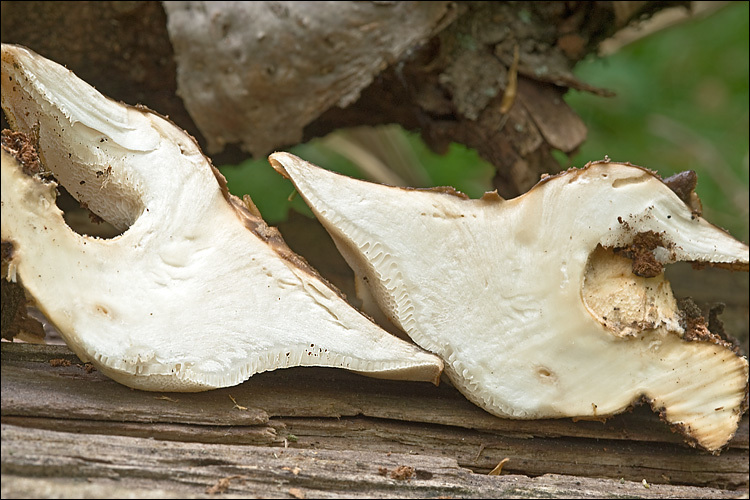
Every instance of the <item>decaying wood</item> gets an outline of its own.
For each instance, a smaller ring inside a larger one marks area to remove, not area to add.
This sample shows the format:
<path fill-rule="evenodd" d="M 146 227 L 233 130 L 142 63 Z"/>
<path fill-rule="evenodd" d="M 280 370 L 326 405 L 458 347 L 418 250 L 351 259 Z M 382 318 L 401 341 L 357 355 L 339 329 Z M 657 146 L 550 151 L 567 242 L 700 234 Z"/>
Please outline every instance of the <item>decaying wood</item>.
<path fill-rule="evenodd" d="M 385 67 L 402 58 L 405 51 L 429 38 L 455 17 L 457 7 L 449 1 L 428 2 L 397 2 L 384 5 L 371 2 L 257 2 L 253 3 L 171 2 L 163 4 L 167 17 L 167 26 L 177 62 L 178 91 L 191 115 L 207 141 L 205 150 L 210 154 L 222 151 L 226 143 L 239 143 L 256 157 L 267 155 L 280 144 L 301 143 L 304 127 L 332 106 L 345 107 L 356 101 L 360 94 Z"/>
<path fill-rule="evenodd" d="M 499 169 L 495 184 L 502 196 L 511 197 L 524 192 L 544 173 L 553 173 L 559 166 L 550 153 L 553 148 L 570 153 L 585 137 L 585 126 L 559 97 L 569 88 L 604 93 L 572 76 L 572 66 L 597 48 L 601 41 L 627 25 L 664 8 L 689 2 L 636 2 L 624 9 L 609 2 L 422 2 L 404 6 L 399 2 L 318 2 L 312 15 L 303 2 L 254 2 L 205 5 L 201 2 L 168 3 L 166 9 L 158 2 L 74 2 L 2 2 L 2 42 L 23 45 L 66 66 L 108 96 L 132 104 L 141 103 L 161 112 L 196 137 L 217 165 L 240 162 L 249 155 L 231 144 L 222 155 L 223 142 L 237 143 L 257 156 L 346 127 L 392 123 L 420 131 L 434 150 L 443 150 L 452 140 L 472 147 Z M 302 81 L 323 83 L 298 89 L 286 85 L 289 75 L 298 75 Z M 518 76 L 517 92 L 505 92 L 514 75 Z M 253 118 L 260 116 L 264 126 L 259 129 Z M 217 115 L 207 124 L 205 114 Z"/>
<path fill-rule="evenodd" d="M 533 478 L 515 475 L 494 476 L 475 474 L 459 466 L 453 458 L 426 455 L 361 451 L 338 451 L 157 441 L 119 436 L 83 436 L 74 433 L 33 429 L 2 424 L 3 497 L 32 498 L 53 495 L 58 498 L 91 496 L 104 497 L 198 498 L 222 492 L 222 497 L 249 496 L 287 498 L 391 498 L 395 496 L 406 498 L 522 498 L 537 497 L 578 498 L 730 498 L 738 492 L 705 488 L 651 484 L 646 481 L 634 482 L 549 475 Z M 392 472 L 408 469 L 410 474 L 399 475 Z"/>
<path fill-rule="evenodd" d="M 284 495 L 290 487 L 300 488 L 309 496 L 414 496 L 489 497 L 521 495 L 598 496 L 612 492 L 624 495 L 688 496 L 737 495 L 736 488 L 748 488 L 748 417 L 727 449 L 717 457 L 688 447 L 645 406 L 605 422 L 560 420 L 515 421 L 496 418 L 469 403 L 452 387 L 371 379 L 341 370 L 314 368 L 290 369 L 258 374 L 240 386 L 195 394 L 153 393 L 130 390 L 94 371 L 90 373 L 66 347 L 2 343 L 3 491 L 33 491 L 62 484 L 81 495 L 88 487 L 117 488 L 129 483 L 108 484 L 105 478 L 120 477 L 150 495 L 158 489 L 164 494 L 199 495 L 221 477 L 246 476 L 245 485 L 231 480 L 231 494 Z M 402 464 L 430 474 L 433 479 L 399 482 L 377 474 L 380 468 L 390 470 Z M 484 476 L 505 458 L 509 458 L 497 483 Z M 46 477 L 29 487 L 27 476 Z M 701 490 L 683 490 L 673 485 L 701 486 Z M 282 467 L 306 470 L 295 477 Z M 93 485 L 75 481 L 88 477 L 95 477 Z"/>

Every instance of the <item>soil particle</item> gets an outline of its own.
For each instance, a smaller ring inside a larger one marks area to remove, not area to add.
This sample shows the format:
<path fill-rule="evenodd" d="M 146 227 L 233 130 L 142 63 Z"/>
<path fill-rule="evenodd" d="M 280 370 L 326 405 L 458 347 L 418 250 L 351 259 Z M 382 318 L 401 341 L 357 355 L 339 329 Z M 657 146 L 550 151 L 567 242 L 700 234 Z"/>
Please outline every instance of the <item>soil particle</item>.
<path fill-rule="evenodd" d="M 7 129 L 2 130 L 2 137 L 1 141 L 3 150 L 9 153 L 21 163 L 24 174 L 31 176 L 42 173 L 43 169 L 40 162 L 31 138 L 27 135 L 21 132 L 14 132 Z"/>
<path fill-rule="evenodd" d="M 62 358 L 53 358 L 55 359 L 50 359 L 49 362 L 52 367 L 66 367 L 71 366 L 71 362 L 69 360 Z"/>
<path fill-rule="evenodd" d="M 683 338 L 688 341 L 697 341 L 708 342 L 725 347 L 739 355 L 740 353 L 740 348 L 738 344 L 725 336 L 723 325 L 718 316 L 723 310 L 723 305 L 713 306 L 709 312 L 709 319 L 707 323 L 703 311 L 689 296 L 678 300 L 678 306 L 682 317 L 681 322 L 685 331 Z M 710 327 L 714 326 L 715 330 Z"/>
<path fill-rule="evenodd" d="M 397 467 L 391 471 L 389 475 L 391 479 L 402 480 L 407 480 L 412 478 L 415 474 L 415 469 L 410 466 L 406 466 L 402 465 Z"/>
<path fill-rule="evenodd" d="M 662 274 L 664 268 L 662 263 L 656 260 L 653 250 L 660 246 L 665 247 L 662 239 L 661 234 L 651 231 L 636 234 L 632 243 L 628 246 L 617 251 L 633 261 L 632 270 L 634 274 L 641 277 L 650 278 L 655 277 Z"/>
<path fill-rule="evenodd" d="M 222 494 L 227 492 L 231 485 L 231 481 L 234 480 L 239 482 L 239 484 L 245 484 L 246 476 L 236 475 L 232 475 L 234 476 L 229 476 L 218 479 L 214 484 L 206 488 L 205 493 L 209 495 Z"/>

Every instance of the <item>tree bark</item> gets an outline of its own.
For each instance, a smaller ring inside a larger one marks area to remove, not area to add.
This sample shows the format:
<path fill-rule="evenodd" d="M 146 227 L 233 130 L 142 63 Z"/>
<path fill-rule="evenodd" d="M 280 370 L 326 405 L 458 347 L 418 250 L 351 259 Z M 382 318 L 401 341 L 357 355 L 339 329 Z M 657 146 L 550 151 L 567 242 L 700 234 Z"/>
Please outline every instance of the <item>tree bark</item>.
<path fill-rule="evenodd" d="M 2 42 L 22 44 L 66 66 L 110 97 L 132 104 L 141 103 L 167 116 L 196 137 L 217 163 L 237 163 L 250 152 L 257 157 L 342 127 L 395 123 L 420 132 L 432 148 L 441 152 L 452 140 L 476 149 L 498 169 L 495 184 L 502 196 L 511 197 L 526 191 L 543 174 L 560 170 L 550 151 L 573 152 L 585 138 L 585 126 L 560 98 L 569 87 L 604 93 L 575 79 L 570 71 L 576 62 L 596 49 L 600 41 L 631 22 L 657 10 L 683 2 L 331 2 L 175 2 L 130 2 L 2 2 Z"/>

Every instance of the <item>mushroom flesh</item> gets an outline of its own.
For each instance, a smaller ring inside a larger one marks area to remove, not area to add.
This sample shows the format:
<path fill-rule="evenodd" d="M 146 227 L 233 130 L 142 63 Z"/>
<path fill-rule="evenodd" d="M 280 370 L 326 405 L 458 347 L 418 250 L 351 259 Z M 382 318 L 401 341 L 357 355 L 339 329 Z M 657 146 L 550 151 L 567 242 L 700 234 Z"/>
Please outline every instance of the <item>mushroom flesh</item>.
<path fill-rule="evenodd" d="M 509 201 L 489 192 L 480 199 L 469 199 L 450 189 L 407 189 L 369 183 L 326 171 L 285 152 L 270 157 L 272 165 L 292 182 L 330 234 L 359 279 L 364 299 L 369 298 L 420 346 L 442 357 L 449 379 L 468 399 L 496 416 L 521 419 L 561 417 L 600 418 L 621 412 L 643 398 L 669 423 L 681 431 L 690 443 L 714 451 L 725 445 L 735 432 L 747 402 L 748 363 L 727 341 L 708 331 L 705 324 L 688 324 L 663 274 L 663 266 L 678 261 L 698 262 L 748 271 L 748 247 L 697 215 L 694 198 L 689 206 L 653 172 L 634 165 L 602 161 L 545 178 L 527 193 Z"/>
<path fill-rule="evenodd" d="M 108 99 L 63 67 L 22 47 L 2 44 L 2 106 L 13 128 L 30 136 L 46 169 L 83 205 L 123 232 L 109 240 L 78 234 L 68 227 L 55 203 L 57 182 L 24 172 L 8 153 L 2 152 L 2 242 L 10 248 L 6 279 L 20 282 L 40 310 L 56 326 L 73 352 L 108 376 L 128 386 L 148 390 L 198 391 L 238 384 L 257 372 L 300 365 L 338 367 L 377 377 L 438 382 L 443 363 L 439 358 L 386 332 L 348 304 L 341 295 L 286 246 L 277 230 L 266 225 L 248 197 L 243 201 L 228 193 L 224 178 L 201 152 L 194 139 L 168 120 L 142 107 L 131 107 Z"/>

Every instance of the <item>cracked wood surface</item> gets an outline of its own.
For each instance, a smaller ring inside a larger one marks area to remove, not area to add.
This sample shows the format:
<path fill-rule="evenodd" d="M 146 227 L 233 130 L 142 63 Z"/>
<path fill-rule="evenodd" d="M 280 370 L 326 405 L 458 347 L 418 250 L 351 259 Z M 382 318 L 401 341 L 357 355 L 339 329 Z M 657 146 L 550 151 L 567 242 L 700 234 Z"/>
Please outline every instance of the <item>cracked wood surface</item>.
<path fill-rule="evenodd" d="M 3 425 L 3 474 L 2 497 L 25 497 L 50 496 L 61 497 L 88 496 L 182 498 L 209 497 L 214 490 L 226 497 L 256 496 L 260 497 L 387 498 L 463 497 L 478 498 L 524 498 L 541 496 L 563 498 L 599 498 L 605 495 L 615 498 L 729 498 L 738 493 L 715 489 L 550 475 L 533 478 L 516 475 L 492 476 L 476 474 L 459 466 L 453 458 L 403 453 L 381 453 L 364 450 L 339 451 L 158 441 L 120 436 L 82 436 L 78 434 Z M 404 475 L 393 473 L 406 470 Z"/>
<path fill-rule="evenodd" d="M 333 497 L 338 496 L 404 496 L 493 497 L 551 496 L 560 498 L 603 495 L 653 497 L 733 497 L 748 486 L 748 417 L 744 418 L 731 445 L 718 456 L 690 448 L 645 406 L 605 422 L 560 420 L 515 421 L 496 418 L 468 402 L 446 382 L 442 386 L 371 379 L 341 370 L 297 368 L 259 374 L 239 386 L 196 394 L 152 393 L 132 390 L 90 371 L 66 347 L 2 343 L 2 453 L 3 497 L 65 495 L 117 496 L 127 489 L 136 496 L 183 497 L 200 496 L 224 477 L 228 495 Z M 413 467 L 416 471 L 410 480 L 398 481 L 388 475 L 399 466 Z M 509 458 L 501 476 L 485 476 L 503 458 Z"/>

